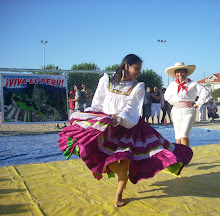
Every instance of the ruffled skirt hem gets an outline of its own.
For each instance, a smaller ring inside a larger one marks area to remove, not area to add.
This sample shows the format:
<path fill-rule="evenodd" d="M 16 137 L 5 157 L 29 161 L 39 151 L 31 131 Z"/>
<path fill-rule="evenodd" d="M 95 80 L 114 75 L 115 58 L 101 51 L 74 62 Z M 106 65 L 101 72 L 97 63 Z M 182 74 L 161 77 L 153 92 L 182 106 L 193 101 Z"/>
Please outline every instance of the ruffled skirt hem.
<path fill-rule="evenodd" d="M 73 124 L 63 129 L 59 135 L 60 137 L 58 145 L 68 160 L 72 154 L 79 155 L 93 174 L 96 179 L 101 179 L 104 172 L 108 173 L 108 176 L 112 176 L 112 172 L 109 168 L 108 165 L 113 162 L 126 159 L 130 160 L 129 167 L 129 179 L 134 184 L 143 179 L 151 178 L 163 169 L 168 168 L 169 171 L 177 175 L 179 175 L 184 166 L 189 163 L 193 155 L 192 149 L 181 144 L 170 143 L 165 139 L 154 129 L 141 118 L 136 126 L 130 129 L 125 128 L 121 126 L 115 127 L 111 127 L 112 118 L 105 114 L 101 113 L 89 113 L 83 112 L 83 120 L 79 113 L 74 115 L 71 121 Z M 85 115 L 90 115 L 89 120 Z M 95 116 L 91 117 L 94 114 Z"/>

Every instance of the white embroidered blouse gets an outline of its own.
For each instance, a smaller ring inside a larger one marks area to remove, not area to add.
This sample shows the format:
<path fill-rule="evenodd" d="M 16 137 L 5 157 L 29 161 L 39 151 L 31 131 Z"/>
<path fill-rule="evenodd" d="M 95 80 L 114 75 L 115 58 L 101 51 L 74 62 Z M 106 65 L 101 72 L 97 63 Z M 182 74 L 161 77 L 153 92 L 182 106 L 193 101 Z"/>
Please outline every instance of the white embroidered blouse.
<path fill-rule="evenodd" d="M 176 82 L 176 81 L 171 82 L 166 90 L 165 95 L 165 100 L 169 102 L 173 106 L 175 102 L 184 101 L 195 101 L 195 100 L 197 96 L 199 97 L 197 101 L 195 103 L 199 106 L 200 106 L 208 102 L 210 97 L 210 92 L 204 87 L 196 82 L 189 80 L 191 79 L 185 78 L 187 79 L 183 82 L 186 82 L 185 86 L 187 87 L 187 91 L 183 88 L 180 89 L 179 94 L 178 91 L 178 85 Z"/>
<path fill-rule="evenodd" d="M 123 119 L 121 125 L 127 128 L 131 128 L 137 124 L 141 115 L 143 102 L 145 91 L 145 86 L 143 82 L 137 82 L 136 80 L 130 81 L 120 81 L 120 83 L 116 85 L 113 85 L 113 76 L 105 74 L 99 81 L 98 86 L 94 95 L 91 107 L 87 108 L 85 111 L 103 112 L 110 115 L 116 115 Z"/>

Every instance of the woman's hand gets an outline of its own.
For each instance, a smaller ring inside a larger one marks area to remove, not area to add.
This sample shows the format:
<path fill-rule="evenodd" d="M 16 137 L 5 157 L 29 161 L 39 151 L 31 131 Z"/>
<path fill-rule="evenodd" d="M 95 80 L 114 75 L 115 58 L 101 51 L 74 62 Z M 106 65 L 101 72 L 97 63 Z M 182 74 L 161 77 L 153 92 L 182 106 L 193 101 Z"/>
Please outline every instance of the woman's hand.
<path fill-rule="evenodd" d="M 110 124 L 114 127 L 118 122 L 118 117 L 116 115 L 112 115 L 110 116 L 114 119 L 112 123 Z"/>
<path fill-rule="evenodd" d="M 114 119 L 112 123 L 110 124 L 114 127 L 115 127 L 121 124 L 122 122 L 122 118 L 115 116 L 117 115 L 115 115 L 110 116 Z"/>
<path fill-rule="evenodd" d="M 198 108 L 198 106 L 195 102 L 193 105 L 193 108 Z"/>

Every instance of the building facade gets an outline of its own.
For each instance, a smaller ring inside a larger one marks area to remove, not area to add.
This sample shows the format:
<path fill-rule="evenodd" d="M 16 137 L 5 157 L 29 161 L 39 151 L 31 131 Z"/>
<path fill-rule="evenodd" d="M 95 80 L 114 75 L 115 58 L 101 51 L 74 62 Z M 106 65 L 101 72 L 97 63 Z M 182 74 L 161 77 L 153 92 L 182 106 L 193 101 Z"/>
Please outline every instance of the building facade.
<path fill-rule="evenodd" d="M 203 85 L 205 87 L 211 92 L 214 90 L 219 89 L 220 87 L 220 73 L 216 73 L 218 74 L 213 74 L 210 76 L 206 78 L 199 81 L 197 82 Z"/>

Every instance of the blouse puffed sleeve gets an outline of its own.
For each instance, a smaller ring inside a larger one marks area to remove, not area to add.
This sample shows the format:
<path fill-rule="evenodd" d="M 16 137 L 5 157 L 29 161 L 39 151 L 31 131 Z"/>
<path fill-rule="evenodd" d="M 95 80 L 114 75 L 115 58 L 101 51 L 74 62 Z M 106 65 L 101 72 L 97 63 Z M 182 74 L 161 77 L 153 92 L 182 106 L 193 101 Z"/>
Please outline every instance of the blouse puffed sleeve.
<path fill-rule="evenodd" d="M 107 87 L 109 82 L 109 78 L 108 74 L 104 74 L 103 77 L 100 78 L 97 88 L 92 101 L 91 107 L 86 108 L 85 111 L 87 111 L 102 112 L 103 110 L 103 104 L 106 94 L 106 85 Z"/>
<path fill-rule="evenodd" d="M 200 106 L 208 102 L 210 97 L 210 93 L 208 89 L 207 89 L 203 86 L 202 85 L 197 83 L 196 85 L 197 95 L 199 97 L 197 101 L 196 102 L 197 105 Z"/>
<path fill-rule="evenodd" d="M 175 101 L 173 100 L 174 98 L 175 86 L 173 85 L 175 85 L 172 81 L 167 88 L 164 95 L 164 99 L 167 101 L 172 105 L 173 105 Z"/>
<path fill-rule="evenodd" d="M 141 82 L 137 84 L 132 91 L 130 96 L 125 106 L 121 112 L 117 115 L 123 119 L 121 125 L 127 128 L 131 128 L 138 124 L 139 119 L 141 115 L 143 103 L 145 92 L 145 86 L 143 82 Z"/>

